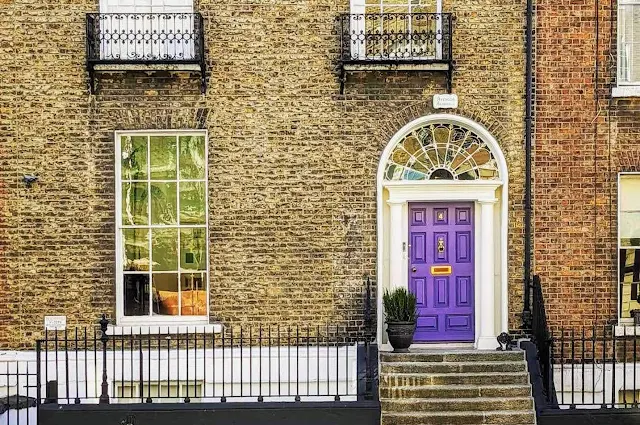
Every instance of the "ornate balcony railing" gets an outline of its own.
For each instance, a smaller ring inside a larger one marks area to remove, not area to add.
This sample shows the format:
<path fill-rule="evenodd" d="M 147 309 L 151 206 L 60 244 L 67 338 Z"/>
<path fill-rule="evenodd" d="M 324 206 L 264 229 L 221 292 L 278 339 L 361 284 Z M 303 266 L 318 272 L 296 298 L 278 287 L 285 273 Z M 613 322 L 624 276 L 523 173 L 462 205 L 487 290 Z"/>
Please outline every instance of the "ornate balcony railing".
<path fill-rule="evenodd" d="M 174 65 L 178 69 L 182 66 L 191 66 L 201 72 L 204 84 L 205 63 L 204 52 L 204 28 L 202 15 L 198 13 L 96 13 L 87 15 L 87 67 L 89 71 L 93 91 L 93 74 L 97 66 L 148 65 Z"/>
<path fill-rule="evenodd" d="M 338 17 L 341 48 L 341 62 L 345 63 L 354 62 L 411 62 L 449 63 L 452 58 L 452 15 L 448 13 L 381 13 L 377 14 L 343 14 Z"/>

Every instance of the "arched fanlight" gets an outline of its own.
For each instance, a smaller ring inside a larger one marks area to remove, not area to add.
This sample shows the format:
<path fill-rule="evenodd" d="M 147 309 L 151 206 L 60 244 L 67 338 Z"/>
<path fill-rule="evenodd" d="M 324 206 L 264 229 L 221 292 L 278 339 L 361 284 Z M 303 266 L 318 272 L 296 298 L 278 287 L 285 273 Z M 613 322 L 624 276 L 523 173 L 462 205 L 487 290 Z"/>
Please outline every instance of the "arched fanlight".
<path fill-rule="evenodd" d="M 417 180 L 495 180 L 500 178 L 497 163 L 489 147 L 476 133 L 459 125 L 448 123 L 431 123 L 415 129 L 405 136 L 394 148 L 387 160 L 384 177 L 386 181 Z"/>

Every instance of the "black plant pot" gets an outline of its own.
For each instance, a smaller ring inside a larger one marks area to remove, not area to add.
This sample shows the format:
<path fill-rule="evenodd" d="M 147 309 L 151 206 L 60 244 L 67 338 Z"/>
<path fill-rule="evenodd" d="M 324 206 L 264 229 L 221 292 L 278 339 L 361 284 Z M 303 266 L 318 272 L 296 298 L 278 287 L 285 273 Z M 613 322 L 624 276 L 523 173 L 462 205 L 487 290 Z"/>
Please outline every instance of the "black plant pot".
<path fill-rule="evenodd" d="M 389 341 L 393 348 L 395 353 L 405 353 L 409 352 L 409 348 L 412 343 L 416 326 L 416 322 L 387 322 L 387 332 Z"/>

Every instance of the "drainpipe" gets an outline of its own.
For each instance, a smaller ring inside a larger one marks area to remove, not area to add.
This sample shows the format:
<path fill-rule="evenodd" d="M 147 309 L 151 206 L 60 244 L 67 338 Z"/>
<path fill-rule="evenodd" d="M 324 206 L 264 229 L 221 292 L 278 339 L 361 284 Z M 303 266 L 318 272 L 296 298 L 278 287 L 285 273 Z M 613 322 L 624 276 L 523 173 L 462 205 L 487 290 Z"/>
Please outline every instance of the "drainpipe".
<path fill-rule="evenodd" d="M 532 322 L 531 309 L 531 285 L 532 249 L 531 245 L 532 239 L 532 186 L 531 182 L 532 176 L 532 107 L 533 95 L 532 91 L 533 73 L 533 0 L 527 0 L 526 9 L 526 77 L 525 94 L 526 98 L 525 111 L 525 167 L 524 226 L 524 295 L 522 317 L 522 329 L 531 329 Z"/>

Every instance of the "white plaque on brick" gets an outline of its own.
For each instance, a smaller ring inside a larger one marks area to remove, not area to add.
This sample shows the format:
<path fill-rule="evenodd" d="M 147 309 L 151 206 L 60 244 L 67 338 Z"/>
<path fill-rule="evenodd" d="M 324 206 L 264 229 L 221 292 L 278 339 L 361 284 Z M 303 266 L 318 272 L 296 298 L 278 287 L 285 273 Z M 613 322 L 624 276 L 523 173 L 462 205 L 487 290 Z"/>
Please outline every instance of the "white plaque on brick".
<path fill-rule="evenodd" d="M 45 316 L 44 320 L 45 330 L 66 330 L 66 316 Z"/>
<path fill-rule="evenodd" d="M 436 109 L 453 109 L 458 107 L 458 96 L 455 94 L 436 94 L 433 98 L 433 107 Z"/>

